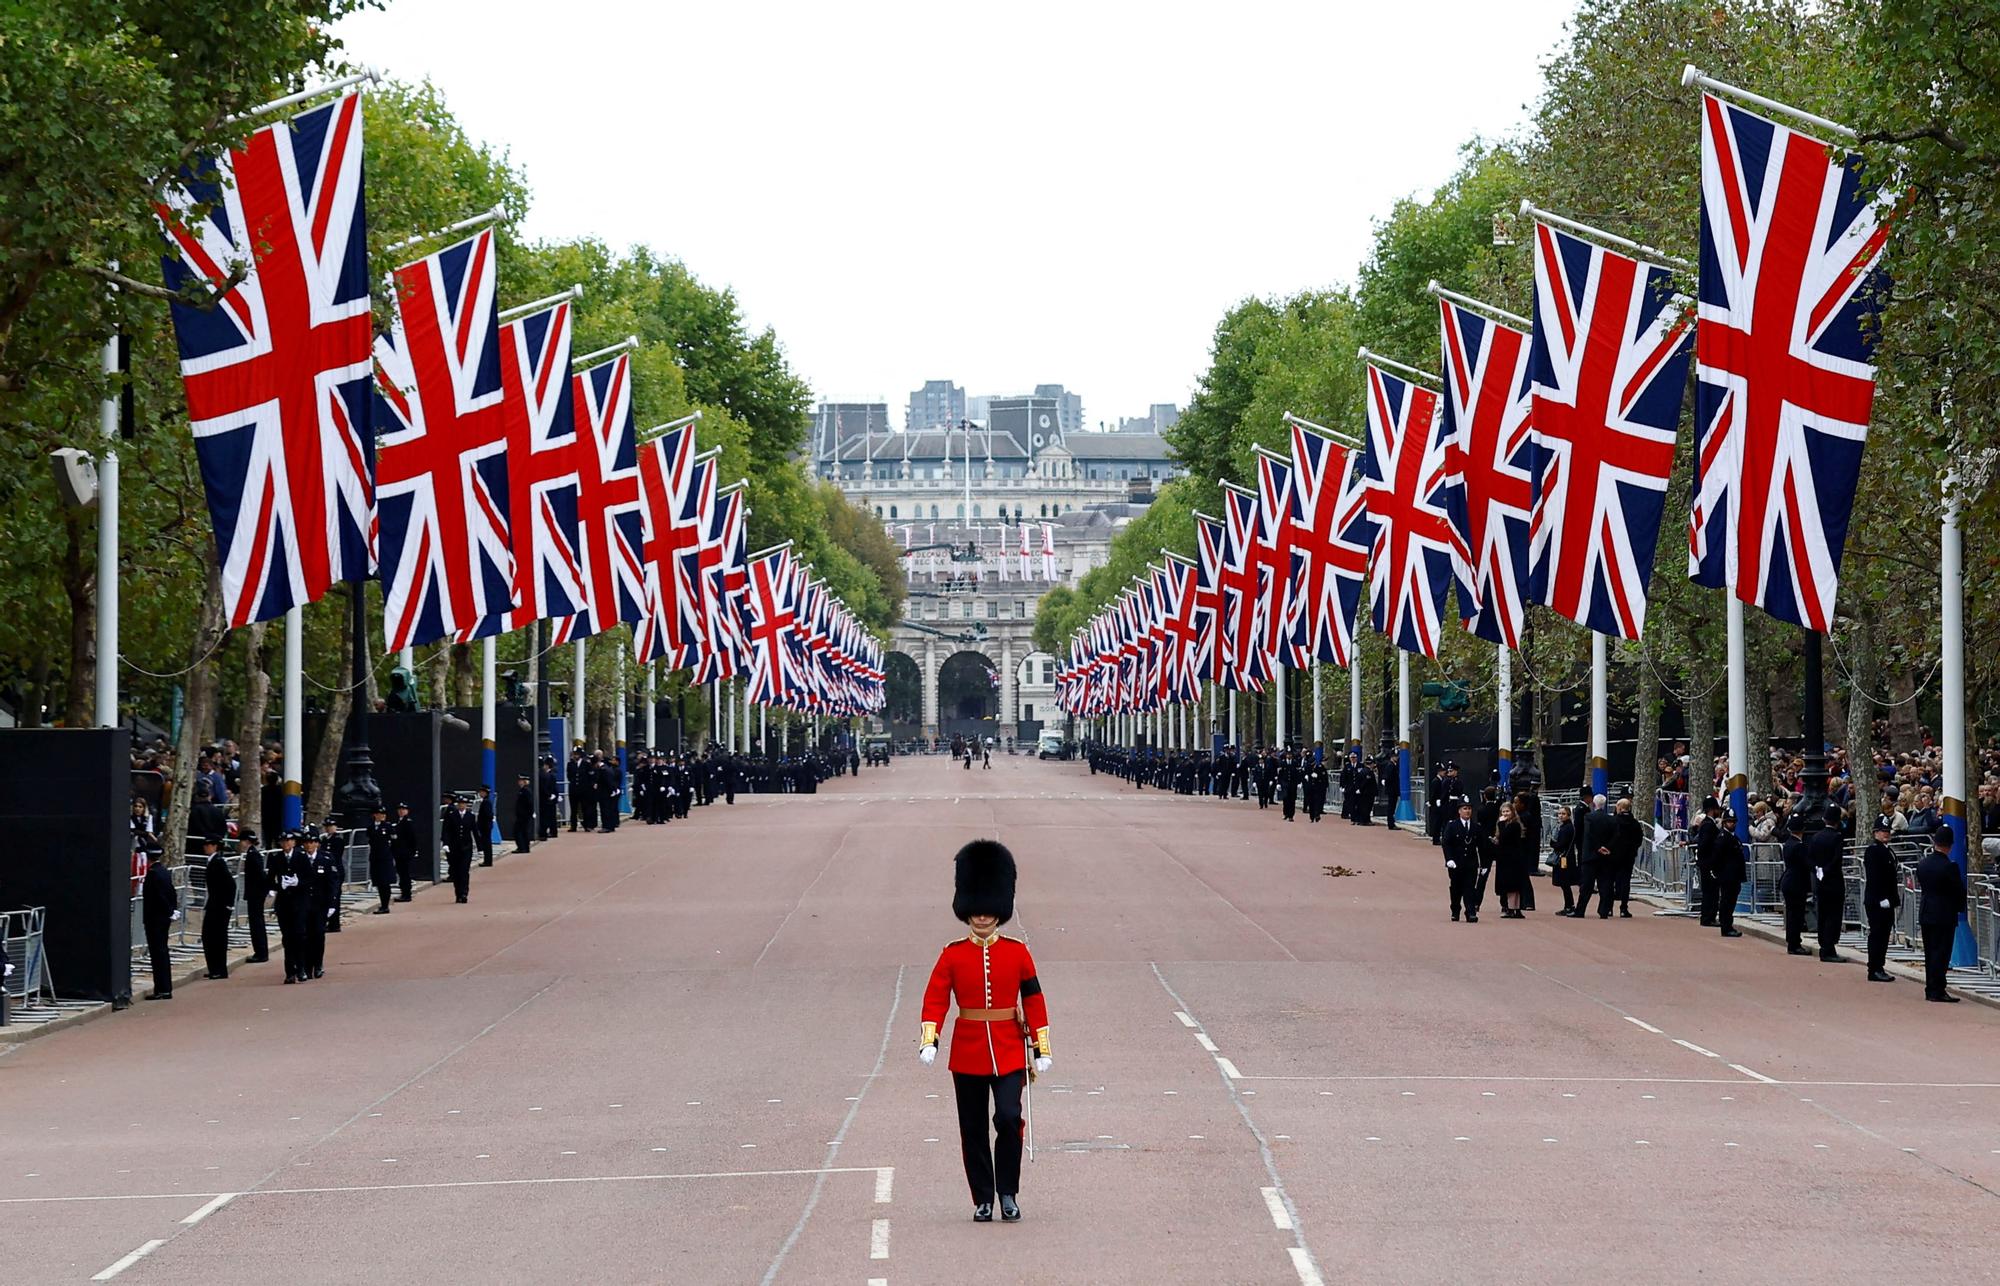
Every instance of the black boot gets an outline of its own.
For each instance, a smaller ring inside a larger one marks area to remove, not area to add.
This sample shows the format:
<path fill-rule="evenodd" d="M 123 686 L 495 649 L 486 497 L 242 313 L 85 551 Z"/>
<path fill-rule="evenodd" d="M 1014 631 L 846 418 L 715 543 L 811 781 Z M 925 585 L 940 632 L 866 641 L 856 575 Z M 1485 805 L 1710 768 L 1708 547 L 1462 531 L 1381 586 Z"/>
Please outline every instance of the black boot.
<path fill-rule="evenodd" d="M 991 1222 L 993 1217 L 993 1205 L 989 1202 L 976 1204 L 973 1217 L 975 1222 Z"/>
<path fill-rule="evenodd" d="M 1021 1220 L 1021 1212 L 1014 1195 L 1002 1194 L 999 1198 L 1002 1220 L 1006 1222 L 1015 1222 Z"/>

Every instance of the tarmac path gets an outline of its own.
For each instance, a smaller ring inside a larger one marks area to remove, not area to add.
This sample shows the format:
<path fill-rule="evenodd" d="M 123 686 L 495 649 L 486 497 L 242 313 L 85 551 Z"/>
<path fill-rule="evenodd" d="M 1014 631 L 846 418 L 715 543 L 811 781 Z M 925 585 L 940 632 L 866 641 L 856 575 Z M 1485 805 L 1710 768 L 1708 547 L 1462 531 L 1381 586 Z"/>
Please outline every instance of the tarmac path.
<path fill-rule="evenodd" d="M 469 906 L 436 889 L 329 940 L 327 978 L 285 991 L 274 963 L 14 1048 L 0 1058 L 0 1271 L 9 1281 L 897 1283 L 1257 1283 L 1719 1280 L 1995 1279 L 2000 1257 L 2000 1013 L 1979 1005 L 1925 1005 L 1918 984 L 1865 985 L 1860 964 L 1822 965 L 1749 938 L 1727 943 L 1681 919 L 1562 921 L 1543 911 L 1524 921 L 1447 922 L 1443 864 L 1422 839 L 1132 788 L 1074 765 L 1001 757 L 989 772 L 922 757 L 827 784 L 817 796 L 743 797 L 670 825 L 571 837 L 475 872 Z M 950 913 L 952 851 L 981 834 L 1007 842 L 1022 868 L 1015 933 L 1032 945 L 1049 998 L 1056 1065 L 1033 1089 L 1036 1158 L 1024 1175 L 1020 1226 L 971 1224 L 946 1070 L 917 1064 L 918 1002 L 937 950 L 962 930 Z"/>

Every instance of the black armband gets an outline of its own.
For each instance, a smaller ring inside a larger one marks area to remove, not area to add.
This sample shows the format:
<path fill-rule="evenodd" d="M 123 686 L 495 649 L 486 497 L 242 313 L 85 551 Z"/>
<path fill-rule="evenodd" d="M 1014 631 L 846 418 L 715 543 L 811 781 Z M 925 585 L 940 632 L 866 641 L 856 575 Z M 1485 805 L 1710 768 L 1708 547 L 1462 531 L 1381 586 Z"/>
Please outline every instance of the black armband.
<path fill-rule="evenodd" d="M 1037 976 L 1031 976 L 1022 980 L 1019 987 L 1019 993 L 1022 997 L 1037 996 L 1042 994 L 1042 988 Z"/>

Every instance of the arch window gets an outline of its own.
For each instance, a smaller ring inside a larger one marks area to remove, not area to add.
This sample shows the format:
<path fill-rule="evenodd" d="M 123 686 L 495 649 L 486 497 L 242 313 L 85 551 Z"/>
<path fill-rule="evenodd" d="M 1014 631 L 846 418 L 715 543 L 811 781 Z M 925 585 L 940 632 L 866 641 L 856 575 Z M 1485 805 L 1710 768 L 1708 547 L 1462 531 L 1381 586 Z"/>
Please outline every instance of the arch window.
<path fill-rule="evenodd" d="M 897 506 L 893 504 L 889 506 L 889 516 L 892 520 L 898 518 Z"/>

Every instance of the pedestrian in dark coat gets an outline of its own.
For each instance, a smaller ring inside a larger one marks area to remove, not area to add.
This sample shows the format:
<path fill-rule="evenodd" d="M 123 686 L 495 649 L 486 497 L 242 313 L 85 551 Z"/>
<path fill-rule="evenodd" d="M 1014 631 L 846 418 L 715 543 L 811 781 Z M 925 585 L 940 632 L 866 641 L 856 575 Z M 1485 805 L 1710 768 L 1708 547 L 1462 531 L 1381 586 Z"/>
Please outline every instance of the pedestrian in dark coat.
<path fill-rule="evenodd" d="M 205 854 L 204 901 L 201 933 L 208 978 L 227 979 L 229 949 L 228 932 L 236 900 L 237 882 L 228 862 L 212 839 L 204 837 L 202 846 Z"/>
<path fill-rule="evenodd" d="M 380 899 L 380 904 L 373 913 L 380 915 L 388 914 L 397 876 L 397 868 L 395 855 L 396 827 L 388 821 L 386 807 L 378 802 L 372 809 L 372 817 L 367 833 L 369 849 L 369 878 Z"/>
<path fill-rule="evenodd" d="M 1960 998 L 1948 994 L 1947 981 L 1950 959 L 1959 921 L 1967 906 L 1967 891 L 1963 873 L 1952 857 L 1953 830 L 1943 826 L 1933 833 L 1933 851 L 1919 862 L 1915 872 L 1920 894 L 1918 918 L 1925 956 L 1927 1001 L 1956 1004 Z"/>
<path fill-rule="evenodd" d="M 1276 774 L 1278 795 L 1283 811 L 1283 820 L 1294 821 L 1302 775 L 1300 768 L 1294 756 L 1288 751 L 1279 765 Z"/>
<path fill-rule="evenodd" d="M 1704 815 L 1695 827 L 1691 840 L 1700 892 L 1699 921 L 1701 925 L 1712 927 L 1717 923 L 1717 902 L 1714 877 L 1711 862 L 1713 848 L 1719 828 L 1718 818 L 1720 810 L 1718 802 L 1712 798 L 1704 802 Z"/>
<path fill-rule="evenodd" d="M 321 978 L 324 973 L 325 941 L 329 922 L 338 900 L 339 875 L 324 850 L 319 835 L 309 831 L 304 836 L 302 859 L 305 871 L 303 915 L 304 919 L 305 967 L 309 978 Z"/>
<path fill-rule="evenodd" d="M 310 978 L 306 940 L 310 871 L 298 846 L 296 832 L 288 831 L 281 836 L 280 849 L 268 857 L 270 871 L 275 888 L 274 909 L 281 937 L 286 984 L 292 984 Z"/>
<path fill-rule="evenodd" d="M 1807 910 L 1813 884 L 1812 857 L 1804 840 L 1795 836 L 1783 842 L 1783 872 L 1779 881 L 1784 908 L 1784 925 L 1788 954 L 1807 955 L 1812 952 L 1802 944 Z"/>
<path fill-rule="evenodd" d="M 267 865 L 267 855 L 259 846 L 256 831 L 243 831 L 239 838 L 242 857 L 242 888 L 246 912 L 246 922 L 252 949 L 247 963 L 261 963 L 269 960 L 267 925 L 265 917 L 266 900 L 275 888 L 275 876 Z"/>
<path fill-rule="evenodd" d="M 1582 834 L 1580 861 L 1582 882 L 1576 909 L 1569 914 L 1574 918 L 1582 918 L 1587 914 L 1593 893 L 1600 897 L 1599 918 L 1609 919 L 1615 894 L 1615 878 L 1613 874 L 1619 840 L 1615 814 L 1604 807 L 1604 797 L 1598 794 L 1580 829 Z"/>
<path fill-rule="evenodd" d="M 481 784 L 479 788 L 479 798 L 475 821 L 475 840 L 480 856 L 480 865 L 487 867 L 493 866 L 493 847 L 492 838 L 496 823 L 491 788 Z"/>
<path fill-rule="evenodd" d="M 337 819 L 328 816 L 322 823 L 321 850 L 324 860 L 331 868 L 331 876 L 322 889 L 322 897 L 329 910 L 326 922 L 326 933 L 337 933 L 341 931 L 341 895 L 348 873 L 346 853 L 347 837 L 340 829 Z"/>
<path fill-rule="evenodd" d="M 149 1000 L 172 999 L 173 989 L 172 966 L 168 941 L 169 927 L 182 916 L 170 868 L 163 861 L 149 863 L 142 884 L 142 920 L 155 986 L 144 997 Z"/>
<path fill-rule="evenodd" d="M 1725 810 L 1721 814 L 1712 843 L 1709 859 L 1716 895 L 1716 921 L 1721 937 L 1732 938 L 1744 936 L 1733 924 L 1737 900 L 1748 873 L 1744 847 L 1736 832 L 1736 820 L 1733 814 Z"/>
<path fill-rule="evenodd" d="M 1846 889 L 1844 848 L 1840 831 L 1842 812 L 1837 806 L 1828 805 L 1824 826 L 1806 841 L 1813 868 L 1813 893 L 1820 961 L 1841 962 L 1843 958 L 1838 954 L 1838 943 L 1844 927 Z"/>
<path fill-rule="evenodd" d="M 517 853 L 524 854 L 531 851 L 531 837 L 534 833 L 535 798 L 528 774 L 523 773 L 517 776 L 517 789 L 514 807 L 513 827 Z"/>
<path fill-rule="evenodd" d="M 1612 874 L 1615 880 L 1615 890 L 1620 906 L 1619 914 L 1623 918 L 1631 918 L 1629 903 L 1631 879 L 1639 851 L 1644 842 L 1644 833 L 1639 821 L 1631 812 L 1630 796 L 1619 799 L 1613 814 L 1616 842 L 1613 851 Z"/>
<path fill-rule="evenodd" d="M 1328 790 L 1328 772 L 1322 761 L 1314 760 L 1306 770 L 1302 789 L 1304 806 L 1310 822 L 1317 823 L 1323 814 Z"/>
<path fill-rule="evenodd" d="M 1533 857 L 1526 831 L 1516 815 L 1512 803 L 1504 803 L 1500 805 L 1493 845 L 1495 853 L 1495 887 L 1503 906 L 1503 918 L 1524 919 L 1523 899 L 1532 896 L 1531 875 Z"/>
<path fill-rule="evenodd" d="M 1902 894 L 1899 867 L 1888 843 L 1892 829 L 1891 818 L 1879 815 L 1874 822 L 1871 842 L 1862 855 L 1863 877 L 1863 901 L 1867 927 L 1868 981 L 1892 982 L 1895 978 L 1886 972 L 1886 952 L 1896 910 L 1901 906 Z"/>
<path fill-rule="evenodd" d="M 400 886 L 398 901 L 406 903 L 412 901 L 412 886 L 414 869 L 419 851 L 419 837 L 416 823 L 406 802 L 396 804 L 396 818 L 393 824 L 393 841 L 391 849 Z"/>
<path fill-rule="evenodd" d="M 1568 807 L 1559 807 L 1557 813 L 1557 825 L 1551 840 L 1550 852 L 1551 882 L 1562 891 L 1565 904 L 1561 914 L 1569 914 L 1575 910 L 1574 888 L 1581 882 L 1577 849 L 1576 830 Z"/>
<path fill-rule="evenodd" d="M 469 899 L 469 875 L 476 845 L 475 835 L 476 819 L 465 800 L 460 799 L 444 814 L 441 837 L 445 848 L 450 878 L 453 884 L 457 903 L 466 903 Z"/>

